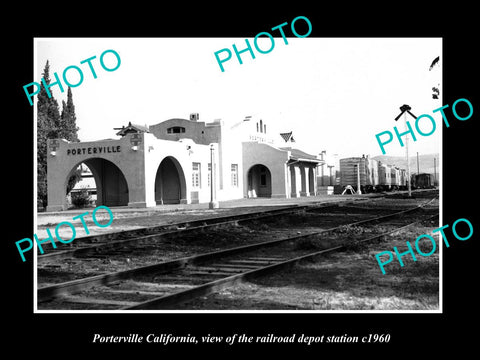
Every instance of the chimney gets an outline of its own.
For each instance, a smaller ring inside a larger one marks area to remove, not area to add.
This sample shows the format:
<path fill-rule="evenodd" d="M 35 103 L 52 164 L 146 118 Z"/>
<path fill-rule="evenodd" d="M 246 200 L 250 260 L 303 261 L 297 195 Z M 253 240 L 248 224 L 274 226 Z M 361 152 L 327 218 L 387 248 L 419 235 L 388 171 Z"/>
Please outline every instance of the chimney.
<path fill-rule="evenodd" d="M 199 119 L 199 113 L 191 113 L 190 116 L 190 121 L 198 121 Z"/>

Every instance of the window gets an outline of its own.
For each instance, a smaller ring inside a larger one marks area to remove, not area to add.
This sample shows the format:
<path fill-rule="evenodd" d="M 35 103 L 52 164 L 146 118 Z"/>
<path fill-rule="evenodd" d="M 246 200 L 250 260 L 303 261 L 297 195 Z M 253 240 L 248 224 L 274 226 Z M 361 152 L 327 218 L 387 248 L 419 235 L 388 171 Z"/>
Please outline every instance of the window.
<path fill-rule="evenodd" d="M 167 129 L 167 133 L 170 134 L 172 134 L 185 133 L 185 129 L 184 127 L 174 126 L 176 127 L 171 127 Z"/>
<path fill-rule="evenodd" d="M 260 120 L 260 131 L 262 134 L 263 130 L 263 122 L 264 121 Z"/>
<path fill-rule="evenodd" d="M 194 163 L 196 162 L 192 163 L 192 186 L 195 188 L 200 188 L 201 186 L 201 164 L 199 163 Z"/>
<path fill-rule="evenodd" d="M 231 186 L 234 187 L 238 187 L 238 164 L 231 164 Z"/>

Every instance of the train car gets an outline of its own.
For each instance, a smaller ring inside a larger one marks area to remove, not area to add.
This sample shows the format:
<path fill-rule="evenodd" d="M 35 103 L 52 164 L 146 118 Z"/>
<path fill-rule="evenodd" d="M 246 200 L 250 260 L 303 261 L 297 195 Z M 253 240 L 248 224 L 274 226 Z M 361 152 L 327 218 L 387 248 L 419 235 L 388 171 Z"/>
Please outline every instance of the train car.
<path fill-rule="evenodd" d="M 378 178 L 378 161 L 371 159 L 367 156 L 368 165 L 367 168 L 367 172 L 369 183 L 367 184 L 371 187 L 368 188 L 372 191 L 374 191 L 375 190 L 377 186 L 379 181 Z"/>
<path fill-rule="evenodd" d="M 391 166 L 390 171 L 391 169 L 391 189 L 394 190 L 398 190 L 399 186 L 399 173 L 398 168 L 394 167 L 396 166 Z"/>
<path fill-rule="evenodd" d="M 365 162 L 363 158 L 357 157 L 351 157 L 347 158 L 340 159 L 339 163 L 340 167 L 340 184 L 342 188 L 344 188 L 349 185 L 353 187 L 356 192 L 357 190 L 358 174 L 360 177 L 360 183 L 362 187 L 366 182 Z M 357 170 L 357 165 L 359 167 Z"/>
<path fill-rule="evenodd" d="M 425 173 L 421 173 L 419 174 L 414 174 L 411 176 L 411 180 L 412 188 L 417 189 L 423 189 L 434 188 L 434 179 L 432 174 Z"/>
<path fill-rule="evenodd" d="M 402 189 L 406 189 L 407 185 L 407 177 L 405 169 L 389 165 L 373 159 L 370 159 L 369 156 L 353 157 L 340 159 L 340 188 L 343 190 L 346 186 L 350 185 L 357 191 L 358 174 L 357 165 L 359 168 L 360 186 L 362 193 L 366 193 L 376 191 L 386 191 Z"/>
<path fill-rule="evenodd" d="M 407 173 L 405 169 L 399 169 L 400 174 L 400 178 L 399 189 L 401 190 L 403 190 L 407 189 L 408 184 L 407 183 Z"/>
<path fill-rule="evenodd" d="M 381 163 L 381 161 L 378 161 L 378 184 L 377 186 L 378 190 L 382 191 L 386 191 L 391 190 L 391 166 L 386 164 Z"/>
<path fill-rule="evenodd" d="M 344 188 L 349 185 L 353 187 L 357 192 L 358 184 L 358 175 L 360 179 L 360 189 L 362 193 L 373 192 L 378 182 L 378 165 L 376 160 L 373 160 L 368 157 L 363 156 L 361 157 L 353 157 L 340 159 L 340 185 Z"/>

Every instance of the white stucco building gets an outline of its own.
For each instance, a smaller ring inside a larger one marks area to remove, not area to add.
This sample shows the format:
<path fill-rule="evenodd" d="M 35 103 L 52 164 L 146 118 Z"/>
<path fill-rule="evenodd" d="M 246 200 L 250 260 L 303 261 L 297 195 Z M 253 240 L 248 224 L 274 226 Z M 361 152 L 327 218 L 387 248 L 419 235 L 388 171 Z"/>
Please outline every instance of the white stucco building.
<path fill-rule="evenodd" d="M 213 187 L 214 197 L 218 201 L 251 197 L 285 197 L 315 196 L 317 187 L 316 167 L 323 163 L 321 159 L 293 147 L 291 142 L 287 142 L 262 119 L 248 116 L 232 125 L 227 125 L 221 120 L 215 120 L 207 123 L 200 121 L 198 114 L 191 114 L 189 119 L 173 118 L 148 127 L 129 124 L 116 134 L 121 138 L 75 143 L 60 139 L 48 140 L 47 169 L 48 203 L 47 211 L 66 210 L 66 186 L 71 173 L 83 162 L 90 170 L 96 183 L 96 205 L 142 207 L 150 207 L 163 204 L 180 203 L 202 203 L 211 201 L 211 159 L 213 155 Z"/>

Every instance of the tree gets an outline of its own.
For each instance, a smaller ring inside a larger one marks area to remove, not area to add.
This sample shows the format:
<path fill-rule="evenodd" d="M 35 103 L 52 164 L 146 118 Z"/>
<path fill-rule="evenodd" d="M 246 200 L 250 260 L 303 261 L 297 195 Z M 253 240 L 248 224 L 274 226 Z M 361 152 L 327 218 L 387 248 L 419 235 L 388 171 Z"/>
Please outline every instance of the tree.
<path fill-rule="evenodd" d="M 67 140 L 71 142 L 79 142 L 78 135 L 78 131 L 79 129 L 76 125 L 76 120 L 75 107 L 73 103 L 73 99 L 72 92 L 70 87 L 68 87 L 67 96 L 67 102 L 62 101 L 62 111 L 60 121 L 60 128 L 58 133 L 58 137 Z M 67 185 L 66 194 L 70 192 L 81 179 L 81 168 L 76 168 L 73 172 L 68 181 Z"/>
<path fill-rule="evenodd" d="M 44 87 L 42 87 L 37 97 L 37 202 L 44 207 L 47 205 L 47 142 L 49 138 L 56 138 L 60 120 L 60 115 L 57 102 L 53 96 L 49 97 Z M 42 75 L 47 85 L 51 82 L 49 74 L 49 70 L 50 68 L 48 60 L 47 61 Z"/>
<path fill-rule="evenodd" d="M 79 128 L 76 126 L 76 122 L 75 107 L 73 103 L 73 99 L 72 92 L 70 87 L 68 87 L 67 96 L 67 102 L 62 101 L 62 110 L 60 124 L 61 124 L 61 128 L 58 134 L 60 138 L 63 138 L 71 142 L 78 142 L 78 132 Z"/>
<path fill-rule="evenodd" d="M 72 93 L 69 86 L 67 96 L 67 102 L 62 101 L 62 113 L 60 114 L 58 103 L 50 88 L 51 97 L 49 97 L 44 87 L 42 87 L 37 97 L 37 202 L 46 208 L 47 203 L 47 146 L 48 139 L 62 138 L 72 142 L 78 142 L 78 130 L 76 123 L 75 107 L 73 103 Z M 81 171 L 76 169 L 69 179 L 67 187 L 67 194 L 81 178 Z M 49 74 L 50 68 L 48 59 L 42 75 L 47 85 L 51 83 Z"/>
<path fill-rule="evenodd" d="M 436 88 L 436 86 L 432 87 L 432 98 L 435 99 L 439 99 L 440 92 L 439 89 L 440 84 L 439 82 Z M 432 62 L 429 68 L 429 72 L 430 71 L 436 67 L 439 67 L 440 56 L 437 56 Z"/>

